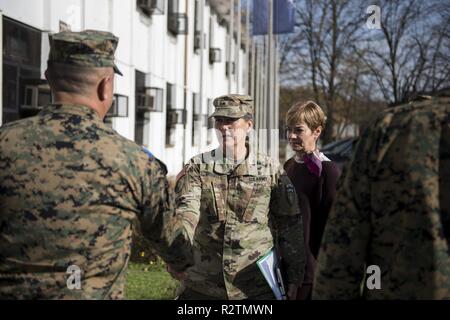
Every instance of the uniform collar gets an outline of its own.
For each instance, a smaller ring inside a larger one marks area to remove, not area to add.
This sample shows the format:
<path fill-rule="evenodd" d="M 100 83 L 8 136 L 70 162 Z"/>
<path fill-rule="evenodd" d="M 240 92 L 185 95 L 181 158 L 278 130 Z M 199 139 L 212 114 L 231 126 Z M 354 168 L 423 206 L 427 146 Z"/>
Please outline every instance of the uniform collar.
<path fill-rule="evenodd" d="M 226 159 L 220 158 L 214 159 L 214 172 L 220 174 L 224 174 L 228 175 L 232 173 L 234 176 L 238 176 L 249 175 L 256 176 L 258 175 L 257 164 L 257 159 L 255 154 L 249 146 L 247 146 L 248 150 L 248 154 L 244 161 L 237 165 Z M 213 156 L 216 154 L 221 154 L 221 150 L 217 149 L 212 151 Z"/>
<path fill-rule="evenodd" d="M 91 117 L 93 121 L 95 119 L 101 121 L 99 114 L 93 109 L 84 105 L 68 104 L 50 104 L 43 108 L 42 112 L 47 113 L 61 113 L 75 115 L 90 117 Z"/>

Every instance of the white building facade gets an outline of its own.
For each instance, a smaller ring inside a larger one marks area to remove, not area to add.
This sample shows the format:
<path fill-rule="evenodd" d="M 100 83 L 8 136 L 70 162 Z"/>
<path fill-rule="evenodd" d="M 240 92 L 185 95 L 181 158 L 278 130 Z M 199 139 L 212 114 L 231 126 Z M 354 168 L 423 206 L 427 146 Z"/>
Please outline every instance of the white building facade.
<path fill-rule="evenodd" d="M 0 125 L 38 112 L 39 108 L 52 100 L 44 77 L 49 49 L 48 35 L 64 30 L 79 31 L 89 29 L 108 31 L 120 38 L 116 54 L 116 63 L 124 76 L 116 76 L 115 93 L 115 102 L 106 120 L 114 129 L 127 138 L 147 147 L 154 155 L 166 163 L 170 175 L 176 175 L 191 157 L 217 146 L 217 141 L 208 117 L 213 111 L 212 102 L 215 97 L 229 93 L 249 94 L 255 97 L 257 127 L 269 129 L 277 126 L 278 105 L 268 108 L 264 103 L 267 90 L 278 90 L 277 86 L 269 89 L 264 82 L 264 73 L 268 62 L 258 55 L 256 45 L 248 33 L 249 11 L 247 5 L 246 16 L 241 16 L 243 6 L 240 0 L 0 0 L 0 46 L 2 50 L 0 69 L 2 74 L 0 86 Z M 274 116 L 273 127 L 268 119 Z"/>

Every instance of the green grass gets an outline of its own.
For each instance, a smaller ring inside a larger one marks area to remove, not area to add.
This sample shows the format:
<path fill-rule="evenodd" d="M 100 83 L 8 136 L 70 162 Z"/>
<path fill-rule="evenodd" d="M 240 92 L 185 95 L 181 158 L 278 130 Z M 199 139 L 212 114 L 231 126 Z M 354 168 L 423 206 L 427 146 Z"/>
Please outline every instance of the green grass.
<path fill-rule="evenodd" d="M 130 262 L 128 267 L 127 276 L 127 280 L 125 288 L 125 297 L 129 300 L 170 300 L 175 298 L 175 295 L 179 282 L 170 277 L 170 276 L 165 270 L 165 265 L 158 260 L 157 262 L 145 263 Z"/>

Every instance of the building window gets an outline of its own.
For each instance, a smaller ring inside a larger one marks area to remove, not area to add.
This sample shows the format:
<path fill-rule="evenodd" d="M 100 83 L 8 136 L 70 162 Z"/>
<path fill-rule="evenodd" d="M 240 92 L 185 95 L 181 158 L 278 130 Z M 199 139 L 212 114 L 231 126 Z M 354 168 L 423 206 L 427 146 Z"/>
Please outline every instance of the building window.
<path fill-rule="evenodd" d="M 203 47 L 205 40 L 205 36 L 202 32 L 201 10 L 201 4 L 199 0 L 195 0 L 195 8 L 194 29 L 194 51 L 197 51 L 202 48 L 202 36 L 203 38 Z"/>
<path fill-rule="evenodd" d="M 178 13 L 179 11 L 179 0 L 171 0 L 169 1 L 168 2 L 168 13 L 169 15 Z"/>
<path fill-rule="evenodd" d="M 104 118 L 104 123 L 110 126 L 112 126 L 112 118 L 121 117 L 128 117 L 128 96 L 118 94 L 114 94 L 114 96 L 112 104 L 110 108 Z"/>
<path fill-rule="evenodd" d="M 202 121 L 201 106 L 201 102 L 200 95 L 196 93 L 193 93 L 193 107 L 192 128 L 192 145 L 195 146 L 199 146 L 200 144 L 201 128 Z"/>
<path fill-rule="evenodd" d="M 172 109 L 175 109 L 176 103 L 176 89 L 174 85 L 170 83 L 167 83 L 166 86 L 166 141 L 166 145 L 169 146 L 173 146 L 175 143 L 173 138 L 175 123 L 174 122 Z M 169 1 L 169 8 L 170 6 L 170 2 L 172 1 Z"/>
<path fill-rule="evenodd" d="M 226 76 L 229 77 L 230 77 L 230 76 L 235 74 L 235 62 L 233 61 L 227 61 L 226 66 Z"/>
<path fill-rule="evenodd" d="M 146 124 L 150 122 L 149 111 L 146 107 L 146 103 L 150 103 L 150 99 L 146 99 L 145 73 L 140 71 L 136 70 L 135 75 L 135 142 L 140 145 L 143 145 L 144 141 L 144 128 Z"/>
<path fill-rule="evenodd" d="M 165 1 L 163 0 L 137 0 L 136 5 L 138 10 L 143 14 L 149 17 L 152 15 L 159 15 L 164 14 Z M 170 4 L 171 0 L 169 0 Z"/>
<path fill-rule="evenodd" d="M 150 88 L 146 88 L 146 93 L 153 99 L 152 108 L 150 111 L 157 112 L 161 112 L 163 111 L 163 107 L 164 91 L 162 88 L 152 87 L 148 87 Z"/>
<path fill-rule="evenodd" d="M 112 105 L 107 114 L 108 117 L 128 117 L 128 96 L 118 94 L 114 94 L 114 97 Z"/>
<path fill-rule="evenodd" d="M 163 89 L 154 87 L 149 87 L 143 86 L 145 87 L 141 87 L 136 97 L 137 107 L 138 112 L 163 112 Z"/>
<path fill-rule="evenodd" d="M 209 19 L 209 46 L 210 48 L 214 47 L 214 20 L 212 15 Z"/>
<path fill-rule="evenodd" d="M 51 103 L 52 101 L 51 93 L 50 88 L 46 80 L 36 79 L 28 79 L 23 81 L 23 85 L 24 89 L 23 99 L 20 104 L 19 109 L 19 117 L 24 118 L 36 115 L 41 111 L 43 107 Z"/>
<path fill-rule="evenodd" d="M 222 53 L 220 48 L 213 47 L 215 46 L 214 39 L 214 21 L 213 17 L 210 17 L 209 22 L 209 62 L 210 64 L 217 63 L 221 62 L 221 57 Z"/>
<path fill-rule="evenodd" d="M 235 64 L 233 60 L 232 62 L 233 56 L 233 44 L 229 42 L 234 42 L 234 36 L 229 33 L 229 30 L 228 32 L 228 38 L 226 42 L 226 54 L 225 73 L 226 77 L 230 77 L 235 74 Z"/>
<path fill-rule="evenodd" d="M 176 125 L 179 124 L 185 126 L 187 122 L 187 114 L 186 110 L 181 108 L 177 108 L 176 101 L 176 85 L 169 83 L 167 83 L 166 106 L 167 104 L 166 115 L 166 146 L 173 147 L 176 143 L 175 137 L 175 133 Z"/>
<path fill-rule="evenodd" d="M 2 90 L 3 98 L 3 123 L 5 123 L 36 114 L 38 110 L 29 113 L 29 108 L 21 108 L 27 105 L 27 100 L 31 99 L 30 92 L 30 85 L 39 85 L 41 89 L 33 89 L 35 93 L 33 97 L 34 101 L 40 105 L 46 104 L 50 100 L 48 91 L 41 86 L 40 72 L 41 62 L 41 40 L 42 36 L 40 31 L 3 16 L 3 86 Z M 21 112 L 21 109 L 26 110 L 28 112 Z"/>
<path fill-rule="evenodd" d="M 208 116 L 207 127 L 207 143 L 208 145 L 212 143 L 214 134 L 215 134 L 215 127 L 214 118 L 210 118 L 214 111 L 214 107 L 211 99 L 207 99 Z"/>
<path fill-rule="evenodd" d="M 168 4 L 168 29 L 171 34 L 175 36 L 188 33 L 188 19 L 186 13 L 179 13 L 179 0 L 171 0 Z"/>
<path fill-rule="evenodd" d="M 172 83 L 167 83 L 166 86 L 166 90 L 167 94 L 166 97 L 166 101 L 167 109 L 175 109 L 176 105 L 176 90 L 175 85 L 171 84 Z"/>
<path fill-rule="evenodd" d="M 210 64 L 217 63 L 221 62 L 221 49 L 219 48 L 210 48 L 209 51 L 209 62 Z"/>

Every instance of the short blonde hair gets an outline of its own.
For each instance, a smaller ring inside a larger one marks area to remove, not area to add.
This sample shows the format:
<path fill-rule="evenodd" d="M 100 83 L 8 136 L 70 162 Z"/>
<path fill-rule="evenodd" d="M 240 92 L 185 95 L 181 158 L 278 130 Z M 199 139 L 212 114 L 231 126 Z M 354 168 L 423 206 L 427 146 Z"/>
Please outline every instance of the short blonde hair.
<path fill-rule="evenodd" d="M 322 109 L 318 104 L 311 100 L 301 101 L 295 103 L 288 111 L 286 115 L 286 122 L 287 126 L 292 127 L 297 125 L 300 123 L 304 123 L 312 130 L 316 130 L 319 126 L 323 129 L 325 128 L 326 118 L 324 113 Z"/>

